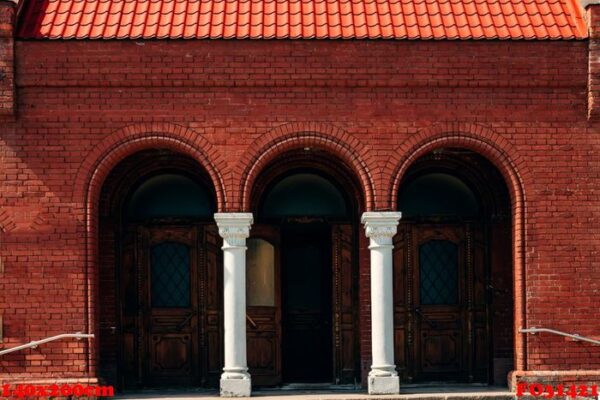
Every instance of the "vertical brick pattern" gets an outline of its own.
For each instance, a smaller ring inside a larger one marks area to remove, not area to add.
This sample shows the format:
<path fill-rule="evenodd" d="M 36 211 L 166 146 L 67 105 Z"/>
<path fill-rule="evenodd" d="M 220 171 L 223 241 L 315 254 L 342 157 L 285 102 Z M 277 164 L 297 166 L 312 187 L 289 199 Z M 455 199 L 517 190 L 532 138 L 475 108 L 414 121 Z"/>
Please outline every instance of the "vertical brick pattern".
<path fill-rule="evenodd" d="M 362 187 L 366 210 L 394 210 L 397 187 L 415 152 L 443 147 L 466 147 L 487 156 L 504 175 L 512 195 L 515 226 L 512 230 L 516 313 L 522 318 L 515 325 L 548 327 L 596 337 L 600 294 L 600 127 L 588 114 L 596 108 L 588 100 L 588 45 L 588 41 L 182 41 L 19 41 L 15 42 L 18 119 L 0 123 L 0 223 L 5 271 L 0 280 L 0 302 L 5 324 L 5 347 L 67 331 L 100 331 L 102 313 L 113 312 L 98 291 L 99 279 L 108 286 L 108 273 L 98 271 L 98 225 L 101 188 L 113 165 L 141 149 L 162 148 L 186 154 L 204 166 L 215 187 L 220 211 L 248 211 L 249 190 L 265 165 L 288 151 L 307 149 L 339 158 Z M 0 380 L 26 380 L 50 378 L 94 379 L 102 343 L 110 343 L 110 337 L 92 342 L 59 342 L 0 358 Z M 536 371 L 592 371 L 600 369 L 600 348 L 546 335 L 514 335 L 517 369 Z M 365 374 L 370 363 L 368 248 L 361 232 L 359 277 L 361 366 Z"/>

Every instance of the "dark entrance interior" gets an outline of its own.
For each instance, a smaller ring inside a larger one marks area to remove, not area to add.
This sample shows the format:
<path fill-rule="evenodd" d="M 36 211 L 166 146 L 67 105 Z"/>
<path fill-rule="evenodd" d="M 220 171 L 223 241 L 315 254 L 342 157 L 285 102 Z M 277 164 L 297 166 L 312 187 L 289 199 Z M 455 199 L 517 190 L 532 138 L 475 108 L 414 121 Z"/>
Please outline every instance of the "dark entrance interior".
<path fill-rule="evenodd" d="M 394 289 L 396 345 L 395 352 L 402 379 L 408 382 L 476 382 L 492 384 L 506 384 L 506 376 L 512 366 L 513 355 L 512 336 L 512 274 L 510 197 L 502 176 L 496 168 L 482 156 L 464 149 L 448 148 L 423 156 L 410 167 L 401 185 L 397 208 L 404 213 L 394 243 Z"/>
<path fill-rule="evenodd" d="M 332 382 L 332 337 L 331 333 L 332 289 L 331 233 L 326 224 L 293 224 L 285 227 L 282 232 L 282 362 L 283 382 Z"/>
<path fill-rule="evenodd" d="M 275 162 L 267 167 L 256 182 L 253 202 L 256 218 L 248 243 L 247 263 L 248 365 L 255 386 L 270 386 L 309 383 L 343 384 L 354 383 L 359 379 L 360 369 L 358 346 L 358 298 L 357 231 L 359 192 L 351 179 L 345 176 L 343 166 L 332 168 L 332 160 L 311 152 L 303 151 Z"/>

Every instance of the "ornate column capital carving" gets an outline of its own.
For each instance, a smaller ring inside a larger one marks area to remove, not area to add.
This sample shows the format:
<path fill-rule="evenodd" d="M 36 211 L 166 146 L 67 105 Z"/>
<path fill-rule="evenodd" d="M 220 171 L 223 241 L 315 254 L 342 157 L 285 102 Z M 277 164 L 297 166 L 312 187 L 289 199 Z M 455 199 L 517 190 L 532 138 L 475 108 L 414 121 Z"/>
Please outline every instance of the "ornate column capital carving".
<path fill-rule="evenodd" d="M 397 226 L 401 217 L 401 212 L 364 212 L 360 221 L 365 225 L 366 236 L 371 240 L 371 246 L 383 246 L 392 244 L 392 239 L 397 232 Z"/>
<path fill-rule="evenodd" d="M 219 235 L 224 239 L 224 248 L 245 247 L 247 238 L 249 237 L 251 224 L 253 223 L 253 217 L 251 213 L 215 213 L 214 216 L 216 222 L 219 230 Z"/>

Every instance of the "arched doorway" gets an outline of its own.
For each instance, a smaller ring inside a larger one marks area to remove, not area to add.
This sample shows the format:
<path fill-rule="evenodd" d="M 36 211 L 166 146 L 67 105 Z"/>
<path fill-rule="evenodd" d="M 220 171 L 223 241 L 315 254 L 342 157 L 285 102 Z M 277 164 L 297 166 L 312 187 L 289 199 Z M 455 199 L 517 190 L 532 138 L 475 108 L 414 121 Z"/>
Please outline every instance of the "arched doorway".
<path fill-rule="evenodd" d="M 134 154 L 117 165 L 108 177 L 103 187 L 100 208 L 100 285 L 101 307 L 100 350 L 101 359 L 100 372 L 106 379 L 122 388 L 131 388 L 161 386 L 185 386 L 216 385 L 222 364 L 221 325 L 221 274 L 218 268 L 219 240 L 213 217 L 215 210 L 215 195 L 209 179 L 201 166 L 192 159 L 169 151 L 151 150 Z"/>
<path fill-rule="evenodd" d="M 253 197 L 253 208 L 256 218 L 248 244 L 247 270 L 248 348 L 248 362 L 254 385 L 272 385 L 296 383 L 348 384 L 359 380 L 357 266 L 357 222 L 361 198 L 355 182 L 344 173 L 342 168 L 333 168 L 331 159 L 326 163 L 315 161 L 314 156 L 308 156 L 271 164 L 256 182 Z"/>
<path fill-rule="evenodd" d="M 512 323 L 513 317 L 510 197 L 500 172 L 485 158 L 468 150 L 446 148 L 437 150 L 418 159 L 407 171 L 400 186 L 398 197 L 398 209 L 403 215 L 394 244 L 395 355 L 402 379 L 409 382 L 437 381 L 448 382 L 478 382 L 492 384 L 505 384 L 507 374 L 513 367 Z"/>

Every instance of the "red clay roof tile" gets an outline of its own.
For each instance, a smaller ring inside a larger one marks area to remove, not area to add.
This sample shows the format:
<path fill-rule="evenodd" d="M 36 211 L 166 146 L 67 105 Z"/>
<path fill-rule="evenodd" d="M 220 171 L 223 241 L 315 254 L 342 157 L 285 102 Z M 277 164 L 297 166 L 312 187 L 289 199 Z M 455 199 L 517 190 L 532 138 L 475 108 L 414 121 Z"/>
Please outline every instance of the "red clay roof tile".
<path fill-rule="evenodd" d="M 235 39 L 338 39 L 583 39 L 587 37 L 587 30 L 577 0 L 26 0 L 16 35 L 22 38 L 43 39 L 134 39 L 138 38 Z"/>

